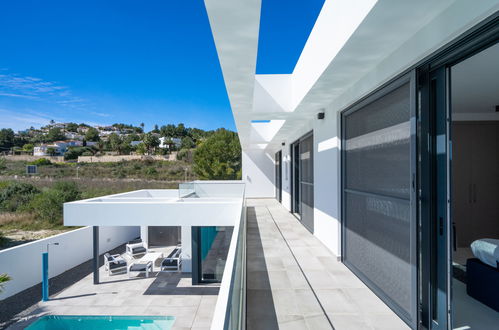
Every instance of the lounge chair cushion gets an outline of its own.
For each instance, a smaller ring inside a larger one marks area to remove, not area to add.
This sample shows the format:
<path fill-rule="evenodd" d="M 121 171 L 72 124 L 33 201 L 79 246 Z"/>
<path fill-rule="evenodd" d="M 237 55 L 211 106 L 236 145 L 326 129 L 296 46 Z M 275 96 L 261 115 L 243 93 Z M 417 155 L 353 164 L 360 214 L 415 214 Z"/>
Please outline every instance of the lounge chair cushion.
<path fill-rule="evenodd" d="M 167 258 L 177 258 L 180 253 L 180 249 L 179 248 L 175 248 L 168 256 Z"/>
<path fill-rule="evenodd" d="M 177 267 L 178 265 L 178 260 L 176 259 L 165 259 L 164 261 L 163 259 L 162 266 L 165 267 Z"/>
<path fill-rule="evenodd" d="M 139 239 L 135 239 L 128 242 L 129 245 L 142 243 L 142 239 L 138 238 Z"/>
<path fill-rule="evenodd" d="M 144 273 L 147 269 L 148 265 L 146 264 L 134 264 L 130 266 L 130 271 L 137 271 L 139 272 L 144 271 Z"/>
<path fill-rule="evenodd" d="M 135 247 L 133 248 L 132 249 L 132 253 L 135 254 L 146 253 L 147 251 L 145 247 Z"/>
<path fill-rule="evenodd" d="M 119 259 L 121 260 L 115 260 L 114 262 L 110 262 L 109 264 L 109 268 L 112 269 L 120 268 L 122 267 L 126 267 L 127 264 L 125 260 Z"/>

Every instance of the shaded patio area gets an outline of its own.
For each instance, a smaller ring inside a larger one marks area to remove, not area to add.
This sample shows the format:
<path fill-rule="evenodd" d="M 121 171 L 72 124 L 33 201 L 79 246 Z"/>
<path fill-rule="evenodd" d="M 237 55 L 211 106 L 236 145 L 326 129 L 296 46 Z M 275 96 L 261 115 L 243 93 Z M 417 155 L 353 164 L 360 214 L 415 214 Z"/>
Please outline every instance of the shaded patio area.
<path fill-rule="evenodd" d="M 172 316 L 176 318 L 173 329 L 209 329 L 217 299 L 219 288 L 219 284 L 192 285 L 190 273 L 170 272 L 159 273 L 155 272 L 148 279 L 142 275 L 128 277 L 127 273 L 109 276 L 103 267 L 99 267 L 101 284 L 93 285 L 93 276 L 90 274 L 78 282 L 56 295 L 51 297 L 51 301 L 38 303 L 36 307 L 24 320 L 12 325 L 9 329 L 22 329 L 44 314 L 59 315 L 129 315 L 152 316 Z"/>

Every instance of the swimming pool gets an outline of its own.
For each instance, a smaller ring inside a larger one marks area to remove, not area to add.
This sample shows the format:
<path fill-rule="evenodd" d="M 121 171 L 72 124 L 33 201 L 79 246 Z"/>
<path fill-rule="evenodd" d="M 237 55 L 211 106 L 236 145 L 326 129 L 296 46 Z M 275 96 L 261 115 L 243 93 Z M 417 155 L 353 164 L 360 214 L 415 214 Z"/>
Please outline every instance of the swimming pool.
<path fill-rule="evenodd" d="M 98 330 L 104 330 L 109 329 L 118 330 L 122 330 L 157 329 L 171 329 L 176 317 L 168 316 L 83 316 L 65 316 L 51 315 L 42 317 L 28 327 L 29 330 L 64 330 L 68 329 L 73 330 L 93 329 Z"/>

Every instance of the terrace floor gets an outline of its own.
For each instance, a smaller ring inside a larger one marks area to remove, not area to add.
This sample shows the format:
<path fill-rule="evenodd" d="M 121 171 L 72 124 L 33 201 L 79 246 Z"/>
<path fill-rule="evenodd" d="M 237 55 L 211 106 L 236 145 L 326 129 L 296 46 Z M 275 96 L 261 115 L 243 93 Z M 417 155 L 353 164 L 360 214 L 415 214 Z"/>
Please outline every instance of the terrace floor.
<path fill-rule="evenodd" d="M 273 199 L 248 199 L 247 252 L 247 329 L 254 329 L 337 329 L 409 329 L 409 327 L 370 290 L 315 237 L 292 215 L 279 203 Z"/>
<path fill-rule="evenodd" d="M 57 315 L 130 315 L 153 316 L 172 316 L 176 317 L 173 329 L 209 329 L 213 315 L 219 289 L 218 285 L 191 285 L 191 275 L 178 273 L 160 273 L 156 276 L 146 278 L 142 275 L 129 279 L 127 274 L 108 276 L 101 266 L 100 271 L 101 284 L 94 286 L 92 273 L 55 296 L 51 296 L 51 300 L 47 302 L 39 302 L 36 307 L 25 319 L 12 325 L 8 329 L 21 329 L 33 322 L 39 317 L 46 314 Z"/>

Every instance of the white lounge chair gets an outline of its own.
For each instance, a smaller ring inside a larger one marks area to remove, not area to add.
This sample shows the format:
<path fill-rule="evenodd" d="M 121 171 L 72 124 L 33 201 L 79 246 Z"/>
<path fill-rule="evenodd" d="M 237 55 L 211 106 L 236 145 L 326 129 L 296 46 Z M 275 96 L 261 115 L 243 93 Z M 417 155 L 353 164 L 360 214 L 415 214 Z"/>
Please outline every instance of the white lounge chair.
<path fill-rule="evenodd" d="M 138 239 L 130 241 L 126 244 L 126 254 L 133 258 L 138 255 L 143 255 L 147 253 L 148 251 L 143 242 L 142 239 Z"/>
<path fill-rule="evenodd" d="M 161 271 L 165 272 L 170 271 L 179 271 L 181 266 L 182 261 L 181 258 L 181 247 L 177 247 L 162 261 L 161 266 Z"/>
<path fill-rule="evenodd" d="M 105 271 L 107 271 L 109 276 L 110 276 L 116 273 L 120 273 L 127 270 L 127 263 L 125 259 L 118 254 L 112 255 L 108 254 L 110 253 L 105 253 L 107 254 L 104 254 L 104 261 Z"/>

